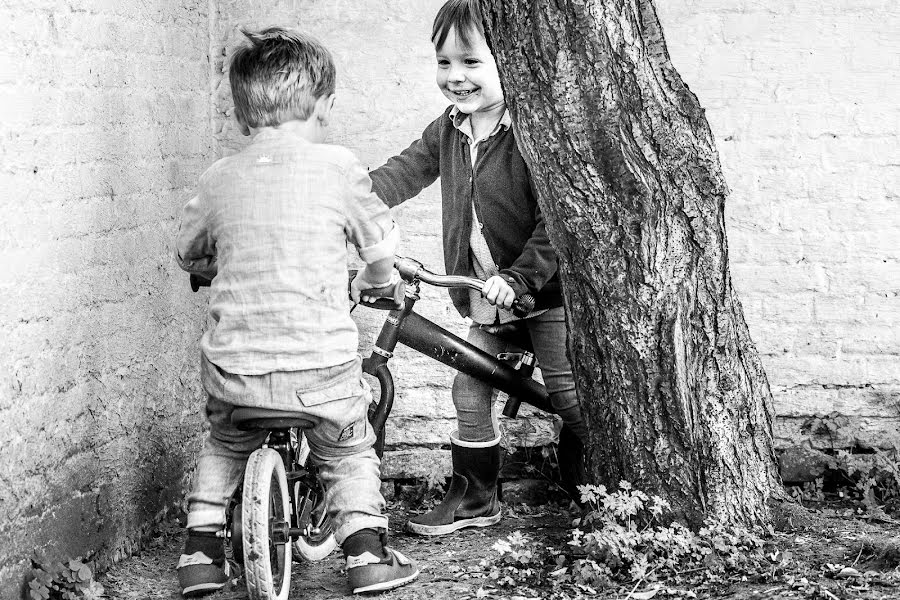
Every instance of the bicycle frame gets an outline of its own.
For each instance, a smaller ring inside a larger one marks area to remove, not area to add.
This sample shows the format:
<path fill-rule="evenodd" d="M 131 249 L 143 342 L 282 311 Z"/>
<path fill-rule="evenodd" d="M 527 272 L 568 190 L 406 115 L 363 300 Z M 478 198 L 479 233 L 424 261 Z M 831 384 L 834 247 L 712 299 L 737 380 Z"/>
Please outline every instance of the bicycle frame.
<path fill-rule="evenodd" d="M 257 428 L 270 430 L 267 450 L 258 450 L 251 455 L 241 488 L 241 495 L 232 498 L 226 511 L 226 531 L 238 553 L 258 569 L 247 571 L 248 589 L 254 599 L 264 592 L 269 599 L 273 590 L 285 593 L 290 584 L 290 558 L 278 553 L 298 554 L 308 560 L 320 560 L 329 554 L 336 544 L 330 530 L 318 523 L 314 532 L 310 529 L 312 513 L 322 498 L 315 468 L 297 464 L 291 430 L 304 427 L 302 415 L 286 414 L 281 411 L 261 412 L 247 408 L 247 422 L 257 419 Z M 381 387 L 379 401 L 370 412 L 369 419 L 377 436 L 375 449 L 380 457 L 383 451 L 385 425 L 392 408 L 395 390 L 388 362 L 399 342 L 448 366 L 485 382 L 511 396 L 503 412 L 514 417 L 520 400 L 547 412 L 553 412 L 546 389 L 530 377 L 534 362 L 531 354 L 519 359 L 520 370 L 485 352 L 414 312 L 413 308 L 419 299 L 420 280 L 445 287 L 468 287 L 479 290 L 481 283 L 471 278 L 450 276 L 435 276 L 415 261 L 398 258 L 397 267 L 406 284 L 401 308 L 390 310 L 370 356 L 363 360 L 362 371 L 377 378 Z M 282 516 L 262 511 L 256 493 L 264 494 L 269 510 L 280 505 L 272 504 L 274 482 L 287 491 L 287 499 L 281 507 Z M 523 316 L 534 307 L 534 297 L 518 298 L 512 309 Z M 191 274 L 191 287 L 195 291 L 211 282 Z M 244 531 L 248 526 L 252 533 L 245 540 Z M 377 303 L 367 305 L 378 309 L 386 306 Z M 387 300 L 390 307 L 401 298 Z M 395 293 L 402 294 L 401 286 L 395 288 Z M 274 554 L 277 564 L 270 562 Z"/>
<path fill-rule="evenodd" d="M 380 401 L 370 416 L 370 421 L 379 439 L 379 450 L 383 442 L 383 430 L 393 405 L 394 393 L 393 379 L 387 364 L 398 343 L 402 344 L 470 376 L 480 379 L 493 387 L 547 412 L 553 412 L 546 389 L 540 384 L 510 366 L 413 311 L 414 306 L 419 297 L 418 281 L 413 281 L 408 285 L 402 308 L 391 310 L 387 317 L 370 356 L 363 360 L 363 371 L 377 378 L 381 388 Z"/>

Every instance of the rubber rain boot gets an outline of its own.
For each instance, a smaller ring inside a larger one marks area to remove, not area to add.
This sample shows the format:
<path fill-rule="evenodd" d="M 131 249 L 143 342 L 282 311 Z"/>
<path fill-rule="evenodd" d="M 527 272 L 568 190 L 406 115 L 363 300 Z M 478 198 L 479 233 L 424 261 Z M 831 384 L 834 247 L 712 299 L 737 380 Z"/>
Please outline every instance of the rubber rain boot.
<path fill-rule="evenodd" d="M 468 442 L 459 440 L 454 432 L 451 436 L 451 450 L 453 473 L 450 486 L 441 503 L 430 512 L 411 518 L 407 524 L 407 529 L 415 534 L 435 536 L 448 534 L 467 527 L 486 527 L 497 523 L 502 518 L 497 486 L 501 463 L 500 437 L 488 442 Z"/>

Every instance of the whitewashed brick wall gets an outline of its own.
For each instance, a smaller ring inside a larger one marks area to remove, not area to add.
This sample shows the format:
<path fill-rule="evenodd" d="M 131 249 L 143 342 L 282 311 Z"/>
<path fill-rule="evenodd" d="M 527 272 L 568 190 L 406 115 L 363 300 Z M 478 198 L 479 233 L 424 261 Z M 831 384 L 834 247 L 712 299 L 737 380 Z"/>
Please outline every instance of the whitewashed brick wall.
<path fill-rule="evenodd" d="M 183 477 L 193 468 L 202 418 L 198 408 L 197 360 L 202 300 L 192 296 L 171 255 L 176 214 L 200 173 L 214 156 L 210 131 L 208 0 L 124 2 L 99 1 L 5 0 L 0 5 L 4 32 L 0 60 L 0 386 L 0 598 L 19 598 L 18 585 L 33 549 L 61 559 L 101 550 L 107 558 L 126 551 L 160 513 L 180 501 Z"/>
<path fill-rule="evenodd" d="M 410 143 L 446 104 L 434 85 L 430 25 L 441 0 L 275 0 L 264 4 L 235 0 L 118 2 L 91 0 L 68 4 L 52 0 L 0 0 L 7 42 L 0 51 L 0 296 L 0 523 L 0 599 L 12 598 L 32 548 L 63 558 L 97 550 L 107 558 L 127 549 L 146 525 L 179 499 L 201 438 L 202 400 L 198 384 L 196 343 L 204 326 L 205 294 L 192 295 L 170 257 L 175 220 L 203 168 L 243 144 L 228 116 L 230 101 L 222 70 L 240 26 L 296 25 L 318 36 L 335 54 L 340 77 L 333 140 L 351 148 L 372 168 Z M 732 194 L 727 209 L 733 275 L 776 396 L 778 446 L 808 443 L 814 447 L 885 446 L 897 441 L 900 398 L 900 293 L 899 116 L 900 6 L 893 0 L 659 0 L 657 4 L 674 64 L 707 109 Z M 406 476 L 447 467 L 446 435 L 452 427 L 449 368 L 402 349 L 393 362 L 399 395 L 389 430 L 385 475 Z M 404 231 L 403 252 L 441 270 L 439 197 L 433 188 L 394 212 Z M 441 290 L 425 290 L 421 313 L 463 335 L 465 328 Z M 514 443 L 539 443 L 552 433 L 546 419 L 517 420 Z M 359 309 L 363 351 L 367 352 L 384 314 Z"/>
<path fill-rule="evenodd" d="M 891 0 L 687 0 L 656 2 L 673 63 L 706 109 L 732 193 L 726 207 L 732 271 L 753 337 L 762 355 L 776 402 L 778 446 L 782 448 L 806 442 L 819 449 L 838 447 L 887 447 L 900 442 L 900 204 L 900 76 L 900 5 Z"/>

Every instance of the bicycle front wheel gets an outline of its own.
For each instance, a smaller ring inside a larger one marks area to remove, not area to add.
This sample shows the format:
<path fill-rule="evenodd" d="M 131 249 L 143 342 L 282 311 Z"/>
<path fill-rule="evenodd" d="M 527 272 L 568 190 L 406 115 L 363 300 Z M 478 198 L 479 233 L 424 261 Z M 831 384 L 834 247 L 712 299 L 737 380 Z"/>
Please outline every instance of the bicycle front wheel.
<path fill-rule="evenodd" d="M 286 600 L 290 589 L 291 556 L 289 530 L 290 524 L 290 510 L 286 475 L 281 456 L 274 449 L 262 448 L 251 454 L 246 467 L 242 503 L 243 548 L 245 577 L 250 600 Z"/>

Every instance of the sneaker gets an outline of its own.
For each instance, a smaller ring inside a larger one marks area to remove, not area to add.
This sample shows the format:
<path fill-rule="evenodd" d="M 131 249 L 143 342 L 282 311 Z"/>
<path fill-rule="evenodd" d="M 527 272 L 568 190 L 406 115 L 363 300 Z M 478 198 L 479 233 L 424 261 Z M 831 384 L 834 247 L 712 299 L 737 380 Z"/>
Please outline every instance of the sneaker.
<path fill-rule="evenodd" d="M 356 594 L 386 591 L 409 583 L 420 574 L 416 563 L 399 552 L 383 545 L 387 535 L 366 529 L 349 536 L 344 545 L 348 578 L 352 593 Z"/>
<path fill-rule="evenodd" d="M 181 555 L 176 569 L 183 596 L 187 598 L 202 596 L 223 589 L 231 577 L 231 566 L 225 557 L 223 540 L 214 534 L 190 532 L 185 547 L 185 553 Z"/>
<path fill-rule="evenodd" d="M 350 586 L 354 594 L 386 591 L 406 584 L 414 580 L 420 574 L 416 563 L 398 551 L 385 547 L 384 551 L 386 556 L 380 558 L 368 552 L 358 556 L 347 556 L 347 569 Z"/>

